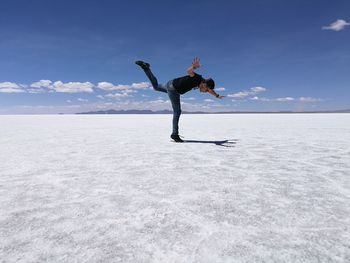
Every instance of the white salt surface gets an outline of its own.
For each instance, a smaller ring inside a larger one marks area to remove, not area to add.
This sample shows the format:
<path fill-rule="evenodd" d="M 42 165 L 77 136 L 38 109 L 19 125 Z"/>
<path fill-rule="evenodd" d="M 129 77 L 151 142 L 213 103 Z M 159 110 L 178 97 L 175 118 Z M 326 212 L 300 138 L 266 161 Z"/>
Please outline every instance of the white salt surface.
<path fill-rule="evenodd" d="M 293 114 L 245 115 L 182 115 L 180 122 L 181 134 L 194 142 L 179 144 L 170 141 L 171 115 L 102 115 L 0 116 L 0 262 L 350 262 L 350 114 Z"/>

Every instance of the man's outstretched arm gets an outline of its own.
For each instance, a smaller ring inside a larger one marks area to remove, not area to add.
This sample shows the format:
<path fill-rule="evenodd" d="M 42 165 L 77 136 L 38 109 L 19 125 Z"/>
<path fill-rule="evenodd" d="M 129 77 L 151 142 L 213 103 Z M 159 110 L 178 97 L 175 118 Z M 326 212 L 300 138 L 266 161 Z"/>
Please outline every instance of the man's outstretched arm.
<path fill-rule="evenodd" d="M 199 58 L 195 57 L 193 61 L 191 67 L 190 66 L 187 70 L 188 75 L 191 77 L 193 77 L 195 74 L 195 70 L 201 66 Z"/>
<path fill-rule="evenodd" d="M 212 89 L 208 89 L 208 92 L 217 98 L 222 99 L 225 97 L 223 96 L 221 96 L 218 94 Z"/>

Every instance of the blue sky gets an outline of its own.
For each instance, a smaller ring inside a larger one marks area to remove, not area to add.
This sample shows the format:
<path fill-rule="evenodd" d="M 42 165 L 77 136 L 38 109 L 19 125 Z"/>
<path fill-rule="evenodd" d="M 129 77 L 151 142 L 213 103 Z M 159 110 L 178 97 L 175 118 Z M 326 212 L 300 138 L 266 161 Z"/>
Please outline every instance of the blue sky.
<path fill-rule="evenodd" d="M 350 108 L 350 24 L 350 1 L 286 1 L 277 0 L 255 1 L 167 1 L 163 0 L 145 1 L 91 0 L 59 1 L 43 0 L 37 1 L 1 0 L 0 5 L 0 114 L 23 113 L 71 113 L 89 110 L 118 109 L 171 109 L 167 95 L 152 90 L 145 75 L 133 62 L 138 59 L 149 61 L 160 83 L 184 75 L 193 57 L 200 57 L 203 66 L 197 73 L 215 79 L 219 94 L 227 96 L 221 101 L 210 95 L 192 91 L 182 96 L 182 109 L 187 110 L 221 111 L 232 110 L 242 111 L 249 110 L 326 110 Z"/>

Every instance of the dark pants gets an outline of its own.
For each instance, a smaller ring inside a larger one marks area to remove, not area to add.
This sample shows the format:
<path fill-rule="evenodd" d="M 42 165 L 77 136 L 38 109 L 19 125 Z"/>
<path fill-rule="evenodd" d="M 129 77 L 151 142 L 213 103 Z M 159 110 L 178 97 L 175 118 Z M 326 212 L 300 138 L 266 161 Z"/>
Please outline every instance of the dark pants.
<path fill-rule="evenodd" d="M 158 83 L 157 79 L 153 74 L 150 69 L 145 69 L 147 70 L 144 70 L 149 79 L 152 84 L 153 88 L 158 91 L 167 93 L 171 102 L 173 110 L 173 128 L 172 135 L 178 135 L 179 131 L 178 132 L 179 128 L 178 126 L 179 120 L 181 113 L 180 94 L 177 92 L 173 86 L 172 80 L 167 82 L 165 85 L 159 84 Z"/>

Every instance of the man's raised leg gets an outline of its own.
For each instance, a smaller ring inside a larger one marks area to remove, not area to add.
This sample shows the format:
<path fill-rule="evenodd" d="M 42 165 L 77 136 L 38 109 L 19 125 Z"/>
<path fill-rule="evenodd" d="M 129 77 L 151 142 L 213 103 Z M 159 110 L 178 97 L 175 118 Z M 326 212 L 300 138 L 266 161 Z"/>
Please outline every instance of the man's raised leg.
<path fill-rule="evenodd" d="M 158 91 L 167 93 L 167 91 L 164 87 L 163 85 L 159 85 L 158 82 L 157 78 L 155 77 L 150 69 L 150 64 L 142 61 L 136 61 L 135 64 L 139 65 L 144 71 L 147 76 L 152 84 L 153 88 Z"/>

